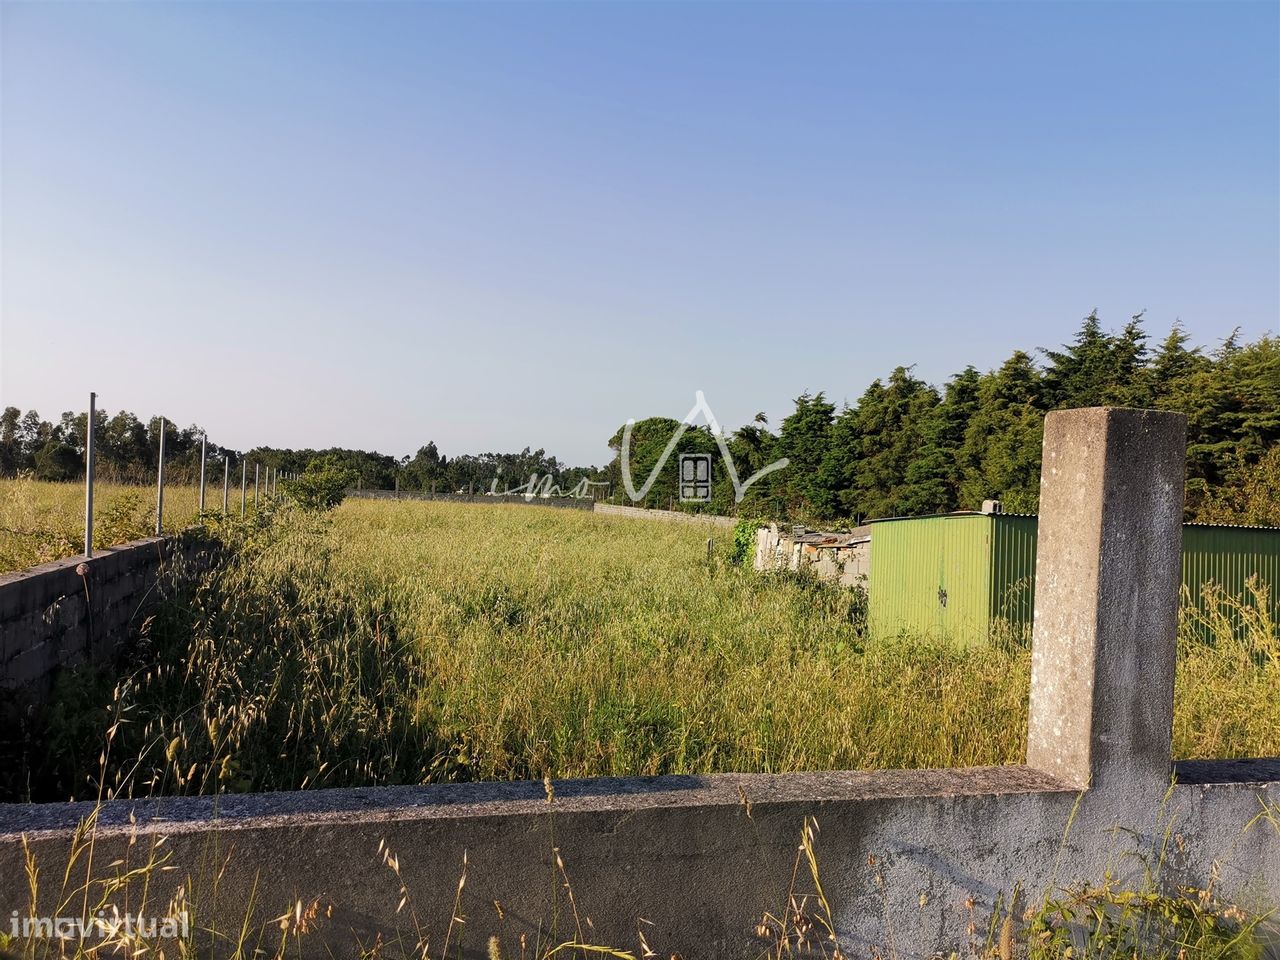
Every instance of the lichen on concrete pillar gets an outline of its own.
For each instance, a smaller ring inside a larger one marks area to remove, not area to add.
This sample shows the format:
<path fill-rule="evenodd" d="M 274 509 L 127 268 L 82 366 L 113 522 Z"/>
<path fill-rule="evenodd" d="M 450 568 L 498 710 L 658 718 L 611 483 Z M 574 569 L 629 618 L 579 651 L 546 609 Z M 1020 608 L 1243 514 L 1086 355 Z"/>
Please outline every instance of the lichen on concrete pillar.
<path fill-rule="evenodd" d="M 1029 727 L 1027 763 L 1079 788 L 1121 789 L 1167 785 L 1171 766 L 1172 703 L 1181 566 L 1181 548 L 1186 422 L 1182 414 L 1148 410 L 1091 408 L 1048 413 L 1045 423 L 1038 534 Z"/>

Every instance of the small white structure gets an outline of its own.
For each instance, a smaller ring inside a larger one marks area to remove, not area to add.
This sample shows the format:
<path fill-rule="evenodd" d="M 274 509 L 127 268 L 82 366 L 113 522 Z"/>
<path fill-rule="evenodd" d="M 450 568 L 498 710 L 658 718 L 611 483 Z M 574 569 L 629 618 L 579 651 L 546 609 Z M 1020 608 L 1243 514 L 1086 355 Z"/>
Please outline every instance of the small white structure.
<path fill-rule="evenodd" d="M 870 575 L 871 551 L 871 533 L 869 527 L 861 527 L 846 533 L 815 532 L 799 527 L 783 532 L 776 523 L 758 529 L 754 568 L 759 571 L 782 570 L 796 571 L 810 566 L 820 578 L 848 586 L 867 585 Z"/>

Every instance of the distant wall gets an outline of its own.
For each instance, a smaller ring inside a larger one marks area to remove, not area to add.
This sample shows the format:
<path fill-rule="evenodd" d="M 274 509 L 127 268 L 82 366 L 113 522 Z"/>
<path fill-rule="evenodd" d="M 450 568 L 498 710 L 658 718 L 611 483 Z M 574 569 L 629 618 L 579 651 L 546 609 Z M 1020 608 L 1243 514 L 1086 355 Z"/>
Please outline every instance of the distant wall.
<path fill-rule="evenodd" d="M 648 509 L 600 502 L 589 499 L 528 497 L 521 495 L 504 495 L 437 493 L 413 491 L 349 490 L 346 495 L 353 498 L 378 499 L 422 500 L 484 505 L 505 504 L 528 505 L 593 511 L 600 514 L 630 517 L 642 519 L 701 524 L 731 529 L 737 523 L 736 518 L 717 515 L 655 509 Z"/>
<path fill-rule="evenodd" d="M 19 691 L 35 700 L 45 696 L 59 669 L 85 662 L 102 662 L 110 658 L 160 593 L 158 587 L 169 578 L 179 579 L 209 567 L 215 558 L 215 547 L 207 541 L 190 535 L 179 537 L 151 538 L 97 551 L 92 559 L 76 558 L 60 560 L 0 576 L 0 691 Z"/>
<path fill-rule="evenodd" d="M 593 501 L 589 499 L 538 497 L 526 497 L 522 495 L 502 495 L 439 493 L 415 491 L 349 490 L 346 496 L 364 499 L 421 500 L 484 505 L 504 504 L 531 505 L 566 509 L 593 510 Z"/>
<path fill-rule="evenodd" d="M 684 523 L 707 524 L 724 528 L 733 528 L 737 522 L 736 518 L 719 515 L 656 509 L 649 509 L 598 502 L 594 506 L 595 512 L 602 514 L 631 517 L 650 520 L 661 520 Z"/>

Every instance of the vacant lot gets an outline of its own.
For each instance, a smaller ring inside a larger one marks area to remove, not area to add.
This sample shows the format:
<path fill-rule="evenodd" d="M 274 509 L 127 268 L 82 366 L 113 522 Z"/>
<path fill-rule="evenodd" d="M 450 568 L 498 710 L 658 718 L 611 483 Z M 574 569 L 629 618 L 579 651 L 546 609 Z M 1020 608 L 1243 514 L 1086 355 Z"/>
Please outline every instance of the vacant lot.
<path fill-rule="evenodd" d="M 25 479 L 0 479 L 0 573 L 83 553 L 85 492 L 83 483 L 48 483 Z M 156 488 L 99 483 L 95 484 L 95 546 L 103 547 L 155 534 Z M 165 490 L 165 531 L 180 530 L 195 521 L 198 511 L 198 487 L 173 485 Z M 210 487 L 207 493 L 207 506 L 221 508 L 221 487 L 216 492 Z M 238 488 L 233 501 L 233 511 L 239 511 Z"/>
<path fill-rule="evenodd" d="M 762 576 L 728 562 L 728 532 L 533 507 L 349 500 L 332 514 L 316 517 L 273 506 L 245 523 L 233 518 L 218 530 L 234 547 L 233 560 L 191 593 L 168 602 L 129 661 L 140 666 L 124 677 L 74 678 L 64 684 L 65 703 L 24 777 L 34 793 L 96 795 L 103 730 L 112 730 L 105 775 L 109 790 L 195 792 L 496 778 L 994 764 L 1021 760 L 1030 658 L 1022 647 L 960 651 L 910 638 L 866 637 L 857 595 L 792 576 Z M 1280 660 L 1272 620 L 1248 642 L 1183 643 L 1174 748 L 1181 757 L 1280 754 Z M 708 559 L 706 536 L 722 541 Z"/>

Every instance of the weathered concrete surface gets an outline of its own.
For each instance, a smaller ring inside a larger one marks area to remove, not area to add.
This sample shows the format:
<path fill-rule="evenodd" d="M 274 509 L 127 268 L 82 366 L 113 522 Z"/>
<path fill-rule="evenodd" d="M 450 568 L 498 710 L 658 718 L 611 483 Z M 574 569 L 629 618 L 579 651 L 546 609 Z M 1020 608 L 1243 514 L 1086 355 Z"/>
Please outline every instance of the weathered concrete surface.
<path fill-rule="evenodd" d="M 1181 414 L 1143 410 L 1095 408 L 1050 413 L 1045 421 L 1036 576 L 1028 762 L 1075 787 L 1121 785 L 1148 793 L 1161 791 L 1169 778 L 1178 597 L 1180 589 L 1185 420 Z"/>
<path fill-rule="evenodd" d="M 157 598 L 156 589 L 164 578 L 180 578 L 207 568 L 214 559 L 214 546 L 194 534 L 180 537 L 150 538 L 96 551 L 92 559 L 80 557 L 57 561 L 0 576 L 0 690 L 19 691 L 25 699 L 40 700 L 59 669 L 85 662 L 105 662 L 147 610 L 148 602 Z"/>
<path fill-rule="evenodd" d="M 491 933 L 513 954 L 523 932 L 531 941 L 552 918 L 554 848 L 560 849 L 581 911 L 592 919 L 589 940 L 635 950 L 638 919 L 659 955 L 755 957 L 764 946 L 752 933 L 764 912 L 782 913 L 804 817 L 817 818 L 820 872 L 846 954 L 864 958 L 875 948 L 908 959 L 982 945 L 992 905 L 1018 883 L 1030 898 L 1059 885 L 1098 880 L 1108 867 L 1121 878 L 1141 876 L 1142 863 L 1127 854 L 1152 850 L 1169 822 L 1179 849 L 1165 876 L 1170 884 L 1206 885 L 1215 861 L 1222 864 L 1218 891 L 1252 906 L 1280 902 L 1280 836 L 1263 824 L 1247 829 L 1263 799 L 1280 804 L 1280 786 L 1251 781 L 1280 772 L 1261 763 L 1249 774 L 1199 763 L 1197 783 L 1175 788 L 1166 808 L 1093 791 L 1080 796 L 1042 773 L 1024 768 L 561 781 L 549 806 L 540 783 L 394 788 L 106 804 L 101 813 L 94 857 L 102 864 L 127 855 L 135 828 L 134 861 L 161 835 L 172 857 L 161 883 L 186 884 L 205 921 L 236 930 L 256 895 L 259 923 L 316 900 L 333 910 L 307 944 L 304 956 L 353 956 L 355 941 L 406 927 L 398 882 L 379 857 L 382 842 L 396 855 L 414 909 L 438 946 L 443 940 L 465 852 L 468 876 L 462 899 L 468 955 L 480 956 Z M 88 805 L 0 808 L 1 913 L 26 909 L 18 833 L 25 833 L 38 862 L 60 871 L 68 849 L 70 827 Z M 225 863 L 214 904 L 210 904 L 212 865 Z M 561 938 L 573 936 L 563 898 Z"/>

